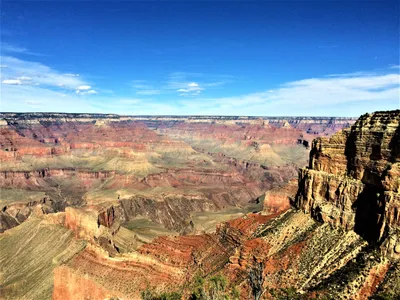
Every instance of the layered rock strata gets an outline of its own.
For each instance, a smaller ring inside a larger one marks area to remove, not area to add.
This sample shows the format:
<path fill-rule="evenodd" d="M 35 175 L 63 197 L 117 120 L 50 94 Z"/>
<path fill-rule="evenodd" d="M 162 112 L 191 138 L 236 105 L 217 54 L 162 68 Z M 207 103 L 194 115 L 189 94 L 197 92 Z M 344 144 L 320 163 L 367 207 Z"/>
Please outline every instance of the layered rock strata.
<path fill-rule="evenodd" d="M 382 250 L 392 258 L 400 258 L 400 148 L 400 111 L 389 111 L 363 115 L 349 130 L 342 131 L 329 138 L 319 138 L 314 140 L 311 151 L 309 167 L 301 170 L 299 176 L 299 188 L 296 200 L 296 206 L 320 221 L 331 223 L 349 230 L 353 230 L 372 243 L 382 243 Z"/>

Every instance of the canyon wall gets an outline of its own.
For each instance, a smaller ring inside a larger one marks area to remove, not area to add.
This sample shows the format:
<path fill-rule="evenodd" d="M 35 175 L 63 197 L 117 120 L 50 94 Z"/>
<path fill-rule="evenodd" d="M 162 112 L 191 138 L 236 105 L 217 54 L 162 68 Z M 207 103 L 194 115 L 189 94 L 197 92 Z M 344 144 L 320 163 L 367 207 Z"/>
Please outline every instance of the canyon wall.
<path fill-rule="evenodd" d="M 334 224 L 349 230 L 353 230 L 372 243 L 382 244 L 383 251 L 393 258 L 400 258 L 400 145 L 400 111 L 392 111 L 390 112 L 378 112 L 361 116 L 351 129 L 341 131 L 329 138 L 317 138 L 312 145 L 309 167 L 301 170 L 299 176 L 299 188 L 296 200 L 296 206 L 305 212 L 310 214 L 317 220 Z"/>

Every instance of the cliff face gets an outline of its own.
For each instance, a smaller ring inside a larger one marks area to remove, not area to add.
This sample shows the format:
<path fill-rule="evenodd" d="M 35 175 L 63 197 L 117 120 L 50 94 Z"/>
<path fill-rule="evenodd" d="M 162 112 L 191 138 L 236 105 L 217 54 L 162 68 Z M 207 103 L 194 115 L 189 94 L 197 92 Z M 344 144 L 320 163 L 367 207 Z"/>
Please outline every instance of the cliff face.
<path fill-rule="evenodd" d="M 382 250 L 391 257 L 400 258 L 400 121 L 400 111 L 391 111 L 363 115 L 350 129 L 340 132 L 329 138 L 319 138 L 313 141 L 311 152 L 309 168 L 302 168 L 299 175 L 299 188 L 296 201 L 296 206 L 320 221 L 331 223 L 356 232 L 372 243 L 382 243 Z"/>

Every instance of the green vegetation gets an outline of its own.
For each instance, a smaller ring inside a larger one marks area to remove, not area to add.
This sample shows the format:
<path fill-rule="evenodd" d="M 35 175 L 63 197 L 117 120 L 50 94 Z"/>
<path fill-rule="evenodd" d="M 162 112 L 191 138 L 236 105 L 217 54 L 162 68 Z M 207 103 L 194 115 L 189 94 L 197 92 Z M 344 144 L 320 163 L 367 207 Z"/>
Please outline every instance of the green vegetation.
<path fill-rule="evenodd" d="M 302 295 L 298 294 L 295 288 L 291 287 L 287 288 L 283 288 L 275 290 L 276 289 L 271 289 L 268 291 L 272 297 L 273 296 L 275 300 L 300 300 L 305 299 Z"/>
<path fill-rule="evenodd" d="M 272 288 L 267 290 L 268 293 L 276 300 L 306 300 L 310 299 L 308 295 L 303 295 L 297 292 L 297 290 L 293 287 L 286 287 L 288 288 L 272 289 Z M 326 295 L 322 295 L 316 294 L 314 298 L 312 299 L 321 300 L 333 300 L 336 299 Z"/>
<path fill-rule="evenodd" d="M 225 209 L 215 212 L 199 212 L 193 213 L 192 218 L 194 225 L 195 230 L 203 231 L 208 232 L 214 232 L 217 224 L 223 222 L 225 222 L 231 219 L 237 218 L 254 211 L 262 211 L 263 202 L 261 200 L 260 203 L 256 204 L 253 203 L 245 206 L 246 207 L 229 207 Z"/>
<path fill-rule="evenodd" d="M 45 192 L 41 191 L 33 191 L 14 188 L 10 189 L 2 188 L 0 188 L 0 204 L 3 205 L 7 205 L 8 203 L 17 202 L 24 202 L 26 203 L 32 201 L 36 201 L 38 202 L 45 197 Z"/>
<path fill-rule="evenodd" d="M 145 217 L 137 217 L 132 220 L 122 224 L 122 226 L 135 233 L 139 239 L 148 242 L 159 236 L 172 235 L 177 235 L 178 233 L 174 231 L 166 229 L 163 225 L 152 221 Z"/>
<path fill-rule="evenodd" d="M 147 289 L 141 292 L 141 298 L 144 300 L 181 300 L 182 298 L 182 294 L 178 292 L 164 292 L 160 294 L 157 294 L 153 291 L 148 288 Z"/>
<path fill-rule="evenodd" d="M 194 300 L 226 300 L 231 299 L 233 300 L 240 299 L 240 294 L 237 288 L 235 287 L 230 288 L 228 280 L 222 275 L 218 274 L 207 279 L 207 280 L 198 275 L 194 277 L 191 292 L 189 299 Z"/>

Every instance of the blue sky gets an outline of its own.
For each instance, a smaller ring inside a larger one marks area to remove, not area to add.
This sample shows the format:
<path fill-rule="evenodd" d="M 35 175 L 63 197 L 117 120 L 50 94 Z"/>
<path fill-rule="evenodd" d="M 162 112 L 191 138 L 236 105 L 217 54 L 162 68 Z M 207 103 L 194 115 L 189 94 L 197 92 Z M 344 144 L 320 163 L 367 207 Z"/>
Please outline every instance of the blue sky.
<path fill-rule="evenodd" d="M 399 65 L 399 1 L 202 1 L 40 1 L 2 1 L 1 5 L 1 111 L 36 111 L 91 112 L 129 114 L 252 115 L 278 116 L 283 115 L 357 116 L 366 112 L 400 108 Z"/>

